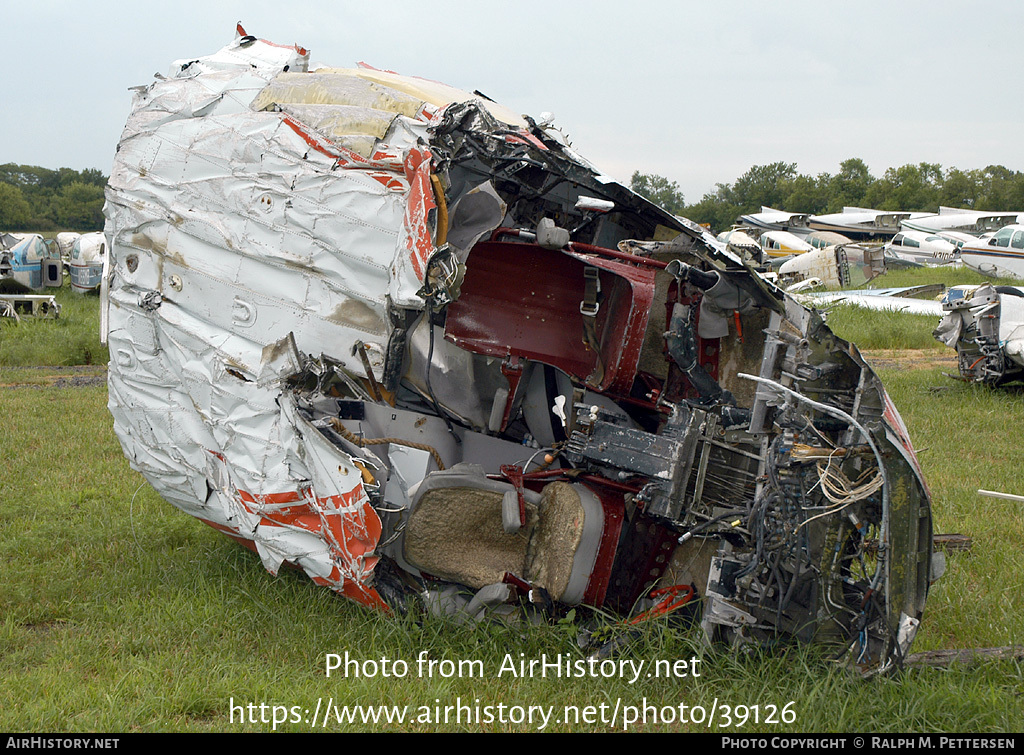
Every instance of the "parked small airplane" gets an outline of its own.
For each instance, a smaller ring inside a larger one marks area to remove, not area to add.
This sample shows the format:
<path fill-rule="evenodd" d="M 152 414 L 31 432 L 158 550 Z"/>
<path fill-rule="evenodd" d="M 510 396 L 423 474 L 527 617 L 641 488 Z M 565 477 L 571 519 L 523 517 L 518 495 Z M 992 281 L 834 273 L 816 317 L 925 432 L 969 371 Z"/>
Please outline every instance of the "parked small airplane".
<path fill-rule="evenodd" d="M 69 266 L 72 290 L 79 293 L 98 291 L 101 280 L 107 246 L 106 238 L 103 232 L 94 232 L 81 235 L 73 244 L 70 257 Z"/>
<path fill-rule="evenodd" d="M 1024 288 L 983 284 L 954 286 L 949 289 L 942 301 L 944 316 L 934 332 L 936 338 L 957 351 L 959 372 L 963 379 L 974 382 L 996 385 L 1024 378 Z"/>
<path fill-rule="evenodd" d="M 911 213 L 886 211 L 854 207 L 844 207 L 842 212 L 822 215 L 811 215 L 808 219 L 808 227 L 817 231 L 833 231 L 858 240 L 891 236 L 899 230 L 900 222 L 911 217 Z"/>
<path fill-rule="evenodd" d="M 58 253 L 51 251 L 39 234 L 5 234 L 5 242 L 11 243 L 10 247 L 0 252 L 0 279 L 7 278 L 11 279 L 25 288 L 37 291 L 61 286 L 63 282 L 63 269 Z"/>
<path fill-rule="evenodd" d="M 808 243 L 817 248 L 826 248 L 830 246 L 841 245 L 853 243 L 852 239 L 840 233 L 829 231 L 813 231 L 803 238 Z"/>
<path fill-rule="evenodd" d="M 82 235 L 76 232 L 61 232 L 56 234 L 55 241 L 58 250 L 65 267 L 69 264 L 72 250 L 74 244 Z"/>
<path fill-rule="evenodd" d="M 958 251 L 967 243 L 972 243 L 976 241 L 979 236 L 952 230 L 937 231 L 936 235 L 950 242 L 956 247 Z"/>
<path fill-rule="evenodd" d="M 957 231 L 977 236 L 1018 222 L 1018 212 L 998 212 L 969 210 L 940 206 L 937 214 L 919 214 L 902 222 L 904 229 L 936 234 L 941 231 Z"/>
<path fill-rule="evenodd" d="M 782 263 L 778 270 L 780 283 L 792 291 L 793 284 L 814 279 L 817 286 L 828 288 L 847 288 L 861 285 L 886 272 L 882 251 L 877 245 L 863 245 L 850 242 L 830 245 L 802 253 Z"/>
<path fill-rule="evenodd" d="M 739 216 L 737 223 L 762 231 L 787 231 L 799 235 L 803 235 L 809 232 L 807 221 L 809 216 L 805 213 L 797 213 L 778 210 L 762 205 L 760 212 Z"/>
<path fill-rule="evenodd" d="M 997 277 L 1008 277 L 1024 279 L 1024 225 L 1012 224 L 999 229 L 994 235 L 986 239 L 976 239 L 971 243 L 965 243 L 960 250 L 960 257 L 964 264 L 986 275 Z"/>
<path fill-rule="evenodd" d="M 920 264 L 931 265 L 943 265 L 953 263 L 958 260 L 958 248 L 954 243 L 937 234 L 931 234 L 919 231 L 903 230 L 895 235 L 884 247 L 886 255 Z"/>
<path fill-rule="evenodd" d="M 717 240 L 726 245 L 732 252 L 756 265 L 762 264 L 766 261 L 767 257 L 758 241 L 745 231 L 750 228 L 745 226 L 732 228 L 719 234 Z"/>
<path fill-rule="evenodd" d="M 773 258 L 782 258 L 815 250 L 815 247 L 790 232 L 775 230 L 762 233 L 759 239 L 759 243 L 767 256 Z"/>

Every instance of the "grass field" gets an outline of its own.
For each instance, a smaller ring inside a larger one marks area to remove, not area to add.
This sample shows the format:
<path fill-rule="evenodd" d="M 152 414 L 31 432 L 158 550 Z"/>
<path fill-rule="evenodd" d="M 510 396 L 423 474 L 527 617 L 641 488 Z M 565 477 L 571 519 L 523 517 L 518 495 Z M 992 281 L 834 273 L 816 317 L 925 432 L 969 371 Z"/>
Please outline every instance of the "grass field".
<path fill-rule="evenodd" d="M 273 708 L 263 709 L 268 723 L 240 723 L 242 707 L 250 703 L 283 706 L 276 715 L 310 717 L 319 705 L 409 705 L 406 724 L 330 721 L 327 731 L 530 731 L 541 723 L 437 723 L 437 706 L 553 706 L 556 712 L 546 731 L 620 731 L 629 706 L 717 709 L 716 723 L 633 723 L 631 731 L 1006 732 L 1024 730 L 1024 663 L 1013 660 L 906 670 L 889 678 L 857 679 L 806 647 L 753 656 L 704 647 L 697 628 L 655 621 L 621 658 L 636 661 L 699 659 L 700 677 L 576 679 L 498 675 L 504 656 L 580 658 L 574 622 L 539 627 L 463 626 L 451 621 L 377 615 L 333 595 L 296 572 L 266 573 L 255 555 L 167 504 L 130 468 L 110 427 L 103 367 L 72 365 L 107 357 L 95 338 L 97 300 L 78 297 L 81 311 L 66 307 L 64 337 L 41 333 L 59 323 L 38 323 L 40 341 L 82 340 L 53 358 L 26 333 L 0 323 L 0 450 L 0 569 L 0 731 L 264 731 L 272 728 Z M 953 381 L 941 373 L 956 371 L 951 352 L 929 346 L 870 353 L 911 431 L 933 494 L 936 532 L 959 532 L 974 538 L 971 552 L 949 554 L 948 571 L 933 588 L 914 651 L 1024 644 L 1024 511 L 1021 504 L 977 496 L 976 488 L 1024 492 L 1024 396 L 1018 387 L 994 391 Z M 357 660 L 404 660 L 410 665 L 405 678 L 326 675 L 325 655 L 348 653 Z M 447 678 L 418 674 L 417 657 L 435 660 L 479 661 L 480 675 Z M 593 719 L 565 722 L 565 706 L 593 706 Z M 308 732 L 309 724 L 287 721 L 276 728 Z M 724 704 L 730 706 L 731 727 L 720 729 Z M 616 725 L 607 722 L 618 704 Z"/>
<path fill-rule="evenodd" d="M 94 295 L 82 295 L 71 291 L 69 284 L 55 290 L 54 295 L 61 308 L 61 316 L 55 320 L 24 317 L 18 325 L 8 318 L 0 318 L 0 367 L 50 365 L 64 366 L 85 365 L 105 365 L 110 360 L 106 346 L 100 343 L 98 335 L 98 297 Z"/>

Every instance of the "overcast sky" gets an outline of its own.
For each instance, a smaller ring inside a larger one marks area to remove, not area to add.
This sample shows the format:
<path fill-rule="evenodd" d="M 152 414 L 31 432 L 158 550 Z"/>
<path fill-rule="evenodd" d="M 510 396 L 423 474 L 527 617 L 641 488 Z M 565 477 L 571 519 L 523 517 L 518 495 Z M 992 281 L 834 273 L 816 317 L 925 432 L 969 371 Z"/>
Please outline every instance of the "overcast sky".
<path fill-rule="evenodd" d="M 232 41 L 238 20 L 250 34 L 278 43 L 298 43 L 311 51 L 311 62 L 346 67 L 358 61 L 484 93 L 523 114 L 551 112 L 578 152 L 624 183 L 636 169 L 677 180 L 688 201 L 697 201 L 718 182 L 731 183 L 755 163 L 796 162 L 800 173 L 836 172 L 842 159 L 860 156 L 878 177 L 889 167 L 925 161 L 965 169 L 997 164 L 1024 170 L 1024 99 L 1018 90 L 1024 62 L 1024 4 L 1018 0 L 849 2 L 660 0 L 471 2 L 431 0 L 262 2 L 176 0 L 159 3 L 82 0 L 78 2 L 0 0 L 5 62 L 0 78 L 0 162 L 108 171 L 130 104 L 129 87 L 152 82 L 154 72 L 167 73 L 172 60 L 212 53 Z"/>

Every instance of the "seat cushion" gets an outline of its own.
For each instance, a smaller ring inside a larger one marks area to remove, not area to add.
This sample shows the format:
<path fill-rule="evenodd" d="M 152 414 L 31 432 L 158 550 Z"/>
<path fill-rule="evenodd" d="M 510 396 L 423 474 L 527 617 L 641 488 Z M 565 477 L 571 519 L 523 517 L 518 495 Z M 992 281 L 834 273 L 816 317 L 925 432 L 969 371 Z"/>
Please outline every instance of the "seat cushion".
<path fill-rule="evenodd" d="M 536 521 L 537 507 L 527 502 L 528 527 L 515 534 L 507 534 L 503 528 L 501 507 L 503 492 L 469 487 L 440 487 L 426 491 L 417 502 L 407 524 L 404 545 L 405 558 L 418 568 L 434 576 L 469 586 L 475 589 L 501 581 L 506 572 L 521 576 L 524 572 L 529 522 Z"/>

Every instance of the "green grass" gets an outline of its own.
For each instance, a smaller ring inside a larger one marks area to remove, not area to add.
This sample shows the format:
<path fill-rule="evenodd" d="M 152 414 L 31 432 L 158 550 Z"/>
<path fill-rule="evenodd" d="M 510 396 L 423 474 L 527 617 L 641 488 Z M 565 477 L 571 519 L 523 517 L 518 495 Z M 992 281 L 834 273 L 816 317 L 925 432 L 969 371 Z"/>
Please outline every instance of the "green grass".
<path fill-rule="evenodd" d="M 1024 421 L 1024 391 L 1020 385 L 996 390 L 977 385 L 953 381 L 936 370 L 881 370 L 880 375 L 909 427 L 933 496 L 933 519 L 936 532 L 960 532 L 975 540 L 970 554 L 950 554 L 948 574 L 935 585 L 916 650 L 1024 644 L 1024 600 L 1024 556 L 1019 545 L 1024 541 L 1024 507 L 1019 503 L 978 495 L 978 488 L 1020 494 L 1024 491 L 1024 449 L 1019 440 Z"/>
<path fill-rule="evenodd" d="M 701 676 L 678 679 L 577 679 L 497 677 L 504 655 L 580 657 L 574 625 L 465 627 L 451 621 L 377 615 L 318 587 L 296 571 L 269 576 L 253 554 L 165 503 L 129 467 L 112 432 L 104 387 L 62 388 L 32 384 L 38 370 L 7 370 L 5 382 L 29 376 L 27 387 L 2 388 L 6 419 L 0 439 L 7 461 L 0 470 L 0 701 L 0 729 L 16 731 L 202 731 L 267 730 L 271 725 L 231 723 L 230 700 L 315 709 L 318 698 L 338 705 L 389 704 L 430 707 L 479 700 L 481 705 L 608 706 L 632 704 L 762 706 L 792 704 L 793 724 L 746 723 L 744 731 L 1016 731 L 1024 727 L 1022 665 L 1013 661 L 908 671 L 889 679 L 859 680 L 829 663 L 813 648 L 794 648 L 779 654 L 744 654 L 702 647 L 698 629 L 654 623 L 622 659 L 701 659 Z M 933 588 L 915 650 L 991 646 L 1023 642 L 1024 520 L 1019 504 L 977 497 L 976 487 L 1024 491 L 1024 449 L 1014 444 L 1024 417 L 1019 392 L 993 391 L 950 381 L 933 370 L 889 371 L 883 375 L 917 442 L 934 497 L 936 530 L 972 535 L 974 550 L 950 555 L 947 575 Z M 325 673 L 325 654 L 347 652 L 359 660 L 402 659 L 411 665 L 407 678 L 354 678 Z M 419 678 L 414 662 L 423 650 L 433 659 L 481 660 L 483 678 Z M 530 730 L 530 726 L 413 723 L 402 730 Z M 389 727 L 333 722 L 329 731 L 383 730 Z M 702 726 L 636 724 L 635 730 L 701 730 Z M 550 725 L 555 730 L 604 731 L 609 724 Z M 308 725 L 290 723 L 281 728 L 304 732 Z"/>
<path fill-rule="evenodd" d="M 889 311 L 876 311 L 850 304 L 841 304 L 828 307 L 826 321 L 830 328 L 840 337 L 855 343 L 862 349 L 902 349 L 949 350 L 931 335 L 941 318 L 927 315 L 910 315 Z"/>
<path fill-rule="evenodd" d="M 940 283 L 947 287 L 955 285 L 991 283 L 995 285 L 1020 285 L 1024 284 L 1021 280 L 1006 278 L 995 279 L 981 274 L 966 266 L 958 268 L 941 266 L 932 268 L 910 268 L 890 270 L 869 282 L 862 288 L 889 288 Z"/>
<path fill-rule="evenodd" d="M 0 367 L 43 365 L 60 365 L 64 366 L 106 364 L 109 360 L 108 348 L 99 342 L 99 298 L 93 294 L 84 295 L 73 292 L 66 278 L 65 285 L 52 291 L 61 307 L 61 315 L 58 319 L 22 316 L 19 324 L 9 318 L 0 318 Z"/>

